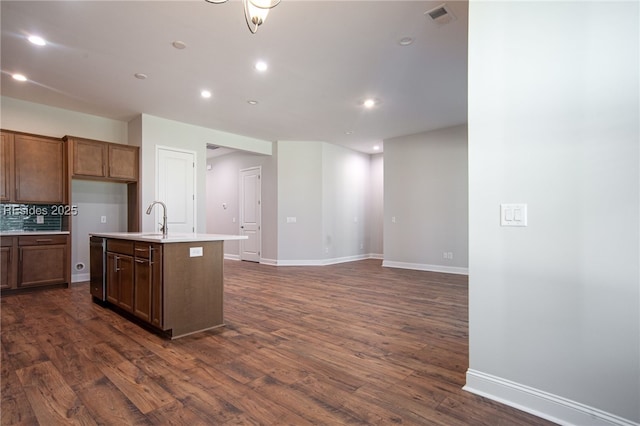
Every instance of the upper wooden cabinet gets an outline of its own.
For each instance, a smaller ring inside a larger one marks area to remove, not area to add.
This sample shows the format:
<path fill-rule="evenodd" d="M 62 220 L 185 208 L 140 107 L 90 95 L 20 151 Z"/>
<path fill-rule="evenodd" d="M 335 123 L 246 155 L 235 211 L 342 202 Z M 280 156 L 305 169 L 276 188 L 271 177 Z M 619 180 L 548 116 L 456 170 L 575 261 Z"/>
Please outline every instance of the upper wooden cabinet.
<path fill-rule="evenodd" d="M 138 170 L 139 166 L 138 155 L 139 148 L 134 146 L 121 145 L 117 144 L 108 144 L 109 160 L 109 177 L 124 180 L 133 181 L 138 179 Z"/>
<path fill-rule="evenodd" d="M 65 148 L 62 140 L 48 137 L 1 131 L 0 164 L 3 168 L 0 172 L 0 201 L 22 203 L 64 203 L 66 199 L 66 173 Z"/>
<path fill-rule="evenodd" d="M 73 155 L 72 172 L 73 175 L 78 175 L 98 177 L 107 177 L 108 151 L 106 143 L 79 139 L 74 139 L 72 143 L 73 148 L 72 151 Z"/>
<path fill-rule="evenodd" d="M 63 138 L 68 144 L 71 162 L 71 177 L 78 178 L 115 180 L 127 182 L 133 182 L 138 180 L 139 159 L 139 147 L 112 143 L 69 136 Z"/>
<path fill-rule="evenodd" d="M 0 191 L 0 201 L 12 201 L 14 197 L 14 164 L 13 157 L 14 137 L 13 133 L 2 131 L 0 134 Z"/>
<path fill-rule="evenodd" d="M 65 170 L 64 143 L 59 139 L 14 134 L 15 181 L 15 201 L 19 203 L 35 202 L 40 203 L 65 203 Z"/>

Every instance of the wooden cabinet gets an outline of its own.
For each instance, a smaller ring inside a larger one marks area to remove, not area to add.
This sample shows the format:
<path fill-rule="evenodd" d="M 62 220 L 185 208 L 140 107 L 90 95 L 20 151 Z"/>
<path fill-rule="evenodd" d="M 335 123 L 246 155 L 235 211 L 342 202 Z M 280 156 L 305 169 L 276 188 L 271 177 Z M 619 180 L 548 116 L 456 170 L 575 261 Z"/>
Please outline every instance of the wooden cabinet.
<path fill-rule="evenodd" d="M 68 144 L 71 154 L 71 173 L 73 178 L 99 179 L 132 182 L 138 180 L 139 160 L 139 147 L 112 143 L 69 136 L 63 138 Z"/>
<path fill-rule="evenodd" d="M 134 275 L 134 314 L 138 317 L 160 328 L 162 321 L 162 307 L 160 302 L 161 298 L 162 284 L 162 246 L 159 244 L 153 244 L 142 242 L 135 242 Z"/>
<path fill-rule="evenodd" d="M 2 131 L 0 146 L 0 164 L 2 168 L 0 172 L 0 201 L 20 203 L 37 203 L 44 204 L 65 203 L 67 194 L 66 185 L 65 147 L 62 140 L 53 138 Z"/>
<path fill-rule="evenodd" d="M 140 319 L 157 327 L 162 327 L 162 245 L 144 242 L 113 239 L 107 239 L 107 289 L 106 300 L 111 303 L 133 314 Z"/>
<path fill-rule="evenodd" d="M 11 237 L 2 237 L 0 240 L 0 290 L 3 290 L 15 288 L 17 283 L 16 276 L 16 263 L 14 262 L 16 250 L 15 238 Z"/>
<path fill-rule="evenodd" d="M 2 131 L 0 134 L 0 201 L 12 201 L 14 198 L 14 163 L 13 159 L 14 135 L 9 132 Z"/>
<path fill-rule="evenodd" d="M 65 203 L 65 166 L 64 145 L 62 140 L 50 138 L 32 136 L 19 134 L 14 134 L 15 186 L 15 201 L 19 203 Z"/>
<path fill-rule="evenodd" d="M 108 148 L 109 154 L 109 177 L 117 179 L 121 179 L 127 181 L 136 181 L 138 177 L 139 162 L 138 157 L 138 147 L 114 144 L 109 144 Z"/>
<path fill-rule="evenodd" d="M 128 318 L 146 326 L 150 324 L 157 331 L 168 337 L 176 338 L 224 325 L 223 310 L 223 241 L 217 239 L 174 242 L 166 243 L 134 238 L 129 240 L 107 233 L 92 235 L 107 239 L 107 305 L 121 307 L 116 311 Z M 128 272 L 125 280 L 122 276 L 124 267 L 116 262 L 116 257 L 133 259 L 133 273 Z M 132 311 L 123 306 L 123 291 L 127 292 L 127 299 L 132 298 Z"/>
<path fill-rule="evenodd" d="M 18 265 L 17 288 L 25 288 L 58 284 L 67 284 L 69 281 L 68 273 L 69 251 L 69 239 L 68 235 L 32 235 L 18 237 Z"/>
<path fill-rule="evenodd" d="M 106 177 L 107 175 L 108 151 L 106 143 L 96 141 L 77 139 L 73 143 L 72 175 L 77 176 Z"/>
<path fill-rule="evenodd" d="M 129 312 L 134 312 L 134 273 L 133 250 L 133 242 L 129 241 L 115 240 L 107 240 L 107 268 L 106 272 L 107 276 L 107 292 L 106 297 L 108 301 Z"/>

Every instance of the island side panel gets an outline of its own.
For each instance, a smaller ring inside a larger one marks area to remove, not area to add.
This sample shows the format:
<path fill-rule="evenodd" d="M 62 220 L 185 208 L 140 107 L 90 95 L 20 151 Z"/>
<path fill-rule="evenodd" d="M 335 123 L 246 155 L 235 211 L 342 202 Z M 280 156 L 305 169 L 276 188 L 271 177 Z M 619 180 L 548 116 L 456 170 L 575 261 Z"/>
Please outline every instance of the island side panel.
<path fill-rule="evenodd" d="M 208 241 L 204 242 L 172 243 L 164 244 L 163 251 L 163 292 L 164 330 L 172 330 L 171 336 L 174 338 L 223 325 L 223 241 Z M 197 250 L 202 247 L 202 256 L 192 256 L 193 249 Z"/>

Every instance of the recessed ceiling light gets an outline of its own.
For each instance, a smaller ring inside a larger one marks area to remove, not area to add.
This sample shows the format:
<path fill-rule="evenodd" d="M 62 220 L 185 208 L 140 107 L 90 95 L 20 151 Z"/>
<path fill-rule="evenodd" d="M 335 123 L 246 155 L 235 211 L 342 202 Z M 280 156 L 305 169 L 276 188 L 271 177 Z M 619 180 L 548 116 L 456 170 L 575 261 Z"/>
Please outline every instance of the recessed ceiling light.
<path fill-rule="evenodd" d="M 185 49 L 187 46 L 184 42 L 180 41 L 174 41 L 172 44 L 173 47 L 180 50 Z"/>
<path fill-rule="evenodd" d="M 147 78 L 148 76 L 146 74 L 142 73 L 138 73 L 134 74 L 135 78 L 143 80 Z"/>
<path fill-rule="evenodd" d="M 201 92 L 201 96 L 204 98 L 210 98 L 212 95 L 210 91 L 206 90 L 202 90 Z"/>
<path fill-rule="evenodd" d="M 349 135 L 354 134 L 354 131 L 352 130 L 348 130 L 350 131 L 345 131 L 345 135 Z"/>
<path fill-rule="evenodd" d="M 407 46 L 412 44 L 414 40 L 410 37 L 405 37 L 401 39 L 400 39 L 398 43 L 402 46 Z"/>
<path fill-rule="evenodd" d="M 12 75 L 13 79 L 17 80 L 22 82 L 27 81 L 27 77 L 21 74 L 17 74 L 17 73 Z"/>
<path fill-rule="evenodd" d="M 366 108 L 372 108 L 376 105 L 376 101 L 373 99 L 367 99 L 363 102 L 363 106 Z"/>
<path fill-rule="evenodd" d="M 268 67 L 268 65 L 266 62 L 262 61 L 258 61 L 255 65 L 255 69 L 262 72 L 266 71 Z"/>
<path fill-rule="evenodd" d="M 248 100 L 247 103 L 251 105 L 257 105 L 258 103 L 258 101 L 254 100 Z"/>
<path fill-rule="evenodd" d="M 374 151 L 376 151 L 380 150 L 380 146 L 378 145 L 374 145 L 373 148 Z"/>
<path fill-rule="evenodd" d="M 44 46 L 47 44 L 45 40 L 42 37 L 34 35 L 32 35 L 28 37 L 28 41 L 32 43 L 33 44 L 40 46 Z"/>

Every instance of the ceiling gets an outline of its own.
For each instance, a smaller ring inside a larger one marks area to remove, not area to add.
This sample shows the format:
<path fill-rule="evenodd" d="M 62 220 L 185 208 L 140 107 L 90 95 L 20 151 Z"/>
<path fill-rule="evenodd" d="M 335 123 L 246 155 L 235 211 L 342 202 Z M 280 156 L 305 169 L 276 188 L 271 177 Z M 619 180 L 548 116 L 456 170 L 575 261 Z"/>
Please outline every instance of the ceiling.
<path fill-rule="evenodd" d="M 325 141 L 368 153 L 385 139 L 466 123 L 467 111 L 467 1 L 450 1 L 445 4 L 457 19 L 440 26 L 423 13 L 444 4 L 440 1 L 326 1 L 282 0 L 255 35 L 250 33 L 244 20 L 242 2 L 235 0 L 222 4 L 211 4 L 204 1 L 1 1 L 1 95 L 127 122 L 142 113 L 269 141 Z M 43 48 L 27 42 L 26 37 L 35 34 L 49 41 Z M 268 69 L 261 73 L 253 67 L 257 60 L 267 61 Z M 370 110 L 363 107 L 362 102 L 369 97 L 380 102 Z M 10 77 L 15 73 L 22 73 L 29 79 L 22 83 Z M 414 40 L 406 47 L 398 42 L 407 36 Z M 213 94 L 208 100 L 199 95 L 205 88 Z M 174 41 L 184 42 L 186 49 L 175 49 Z M 144 73 L 148 77 L 141 81 L 134 74 Z"/>

